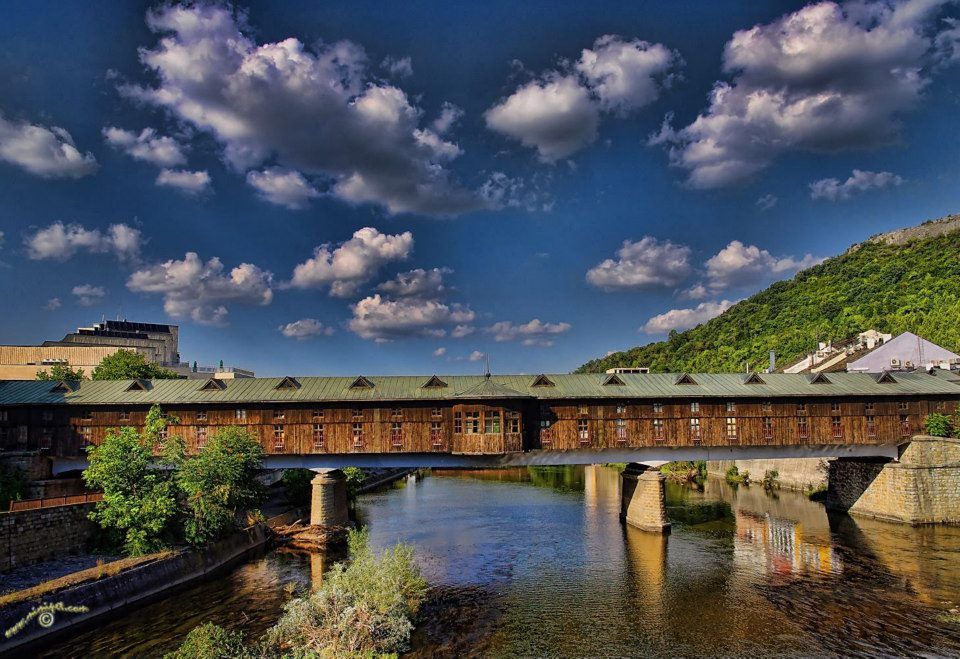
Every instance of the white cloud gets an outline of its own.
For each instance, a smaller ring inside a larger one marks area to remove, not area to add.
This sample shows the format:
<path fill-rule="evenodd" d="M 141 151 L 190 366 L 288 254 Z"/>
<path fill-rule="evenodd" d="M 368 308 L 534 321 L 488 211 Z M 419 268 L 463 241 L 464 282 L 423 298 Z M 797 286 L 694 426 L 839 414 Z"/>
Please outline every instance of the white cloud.
<path fill-rule="evenodd" d="M 487 355 L 481 351 L 475 350 L 468 355 L 468 360 L 472 362 L 476 362 L 484 360 Z"/>
<path fill-rule="evenodd" d="M 442 105 L 440 115 L 433 121 L 431 125 L 435 133 L 442 135 L 447 133 L 459 120 L 465 114 L 461 108 L 450 102 L 444 102 Z"/>
<path fill-rule="evenodd" d="M 890 172 L 872 172 L 855 169 L 847 180 L 842 182 L 835 178 L 825 178 L 813 182 L 809 184 L 811 199 L 823 199 L 831 201 L 846 200 L 857 194 L 871 190 L 901 185 L 904 181 L 901 177 Z"/>
<path fill-rule="evenodd" d="M 377 294 L 363 299 L 352 305 L 353 317 L 349 324 L 350 329 L 362 338 L 379 341 L 418 336 L 445 337 L 449 327 L 461 323 L 468 323 L 473 321 L 475 314 L 469 307 L 458 304 L 447 304 L 439 301 L 410 297 L 391 300 Z"/>
<path fill-rule="evenodd" d="M 778 202 L 778 197 L 772 194 L 766 194 L 757 199 L 755 205 L 762 211 L 766 211 L 775 207 Z"/>
<path fill-rule="evenodd" d="M 224 267 L 219 258 L 214 257 L 204 263 L 195 252 L 187 252 L 183 260 L 169 260 L 134 272 L 128 279 L 127 288 L 135 292 L 163 294 L 165 312 L 174 318 L 187 317 L 200 324 L 223 324 L 229 311 L 225 304 L 232 303 L 267 305 L 273 300 L 272 274 L 252 264 L 242 263 L 224 275 Z"/>
<path fill-rule="evenodd" d="M 470 325 L 461 324 L 456 326 L 451 330 L 450 334 L 451 338 L 455 338 L 457 339 L 466 337 L 475 333 L 476 328 Z"/>
<path fill-rule="evenodd" d="M 479 189 L 479 195 L 490 209 L 517 208 L 522 208 L 530 212 L 552 210 L 554 203 L 553 196 L 545 190 L 542 184 L 544 180 L 549 181 L 549 177 L 534 176 L 532 182 L 520 177 L 511 177 L 501 171 L 494 171 L 487 179 Z"/>
<path fill-rule="evenodd" d="M 900 117 L 915 107 L 929 79 L 929 69 L 939 55 L 933 52 L 937 16 L 944 3 L 936 0 L 909 0 L 902 2 L 818 2 L 765 24 L 736 32 L 724 48 L 723 71 L 733 77 L 731 82 L 717 82 L 710 94 L 708 108 L 686 127 L 674 131 L 669 115 L 659 133 L 651 138 L 651 143 L 668 145 L 671 163 L 688 171 L 688 185 L 697 188 L 714 188 L 742 182 L 770 165 L 781 154 L 795 150 L 821 152 L 874 147 L 896 141 L 900 131 Z"/>
<path fill-rule="evenodd" d="M 57 127 L 47 127 L 26 122 L 7 121 L 0 113 L 0 160 L 17 166 L 33 174 L 47 178 L 81 178 L 97 171 L 98 165 L 92 153 L 83 154 L 76 148 L 73 138 L 65 129 Z"/>
<path fill-rule="evenodd" d="M 99 286 L 95 286 L 88 284 L 74 286 L 71 292 L 77 299 L 78 304 L 82 306 L 91 306 L 102 301 L 106 294 L 105 288 Z M 59 299 L 58 304 L 59 307 Z"/>
<path fill-rule="evenodd" d="M 183 147 L 171 137 L 159 135 L 155 129 L 145 128 L 138 134 L 132 131 L 113 127 L 103 127 L 102 133 L 106 142 L 110 145 L 122 151 L 133 158 L 153 164 L 159 167 L 171 167 L 186 164 L 186 158 L 183 152 Z"/>
<path fill-rule="evenodd" d="M 371 279 L 384 264 L 408 258 L 413 248 L 414 240 L 410 231 L 394 235 L 384 234 L 371 227 L 365 227 L 356 231 L 351 238 L 334 249 L 329 243 L 315 248 L 313 257 L 295 267 L 289 286 L 304 289 L 329 286 L 331 295 L 338 297 L 347 297 L 355 294 L 361 285 Z"/>
<path fill-rule="evenodd" d="M 672 287 L 677 285 L 691 273 L 689 259 L 691 250 L 687 246 L 675 244 L 668 240 L 662 242 L 648 235 L 636 242 L 626 240 L 617 252 L 617 258 L 605 260 L 587 272 L 586 279 L 592 285 L 605 290 L 651 287 Z"/>
<path fill-rule="evenodd" d="M 199 171 L 181 170 L 164 169 L 158 174 L 155 185 L 175 188 L 189 195 L 195 195 L 207 191 L 210 187 L 211 179 L 207 171 L 203 170 Z"/>
<path fill-rule="evenodd" d="M 716 291 L 746 287 L 756 287 L 773 279 L 791 276 L 801 270 L 821 262 L 821 259 L 808 254 L 799 259 L 791 256 L 776 257 L 754 245 L 746 245 L 738 240 L 733 240 L 715 255 L 706 261 L 708 286 L 711 290 Z"/>
<path fill-rule="evenodd" d="M 552 162 L 570 155 L 595 141 L 602 111 L 623 115 L 647 105 L 657 99 L 661 86 L 669 81 L 669 72 L 680 63 L 679 57 L 664 46 L 635 39 L 628 41 L 614 35 L 604 35 L 596 40 L 592 49 L 584 49 L 580 59 L 572 65 L 561 66 L 559 71 L 550 71 L 516 89 L 512 94 L 487 110 L 484 115 L 487 127 L 536 149 L 541 160 Z"/>
<path fill-rule="evenodd" d="M 98 229 L 87 229 L 78 224 L 66 225 L 60 221 L 38 230 L 24 239 L 28 258 L 35 260 L 55 260 L 64 261 L 70 258 L 79 251 L 86 251 L 92 253 L 111 253 L 122 261 L 136 260 L 139 256 L 142 242 L 141 231 L 124 224 L 113 224 L 104 232 Z"/>
<path fill-rule="evenodd" d="M 409 271 L 400 273 L 393 279 L 378 285 L 377 290 L 396 297 L 416 297 L 436 299 L 446 294 L 449 290 L 444 283 L 444 275 L 449 274 L 453 271 L 447 268 L 434 268 L 430 270 L 419 268 Z"/>
<path fill-rule="evenodd" d="M 728 300 L 723 300 L 719 302 L 702 302 L 694 308 L 674 309 L 662 314 L 657 315 L 649 319 L 641 329 L 642 332 L 649 334 L 663 334 L 675 330 L 680 331 L 692 328 L 705 322 L 719 315 L 736 303 Z"/>
<path fill-rule="evenodd" d="M 246 182 L 256 190 L 261 198 L 271 203 L 283 206 L 292 210 L 299 210 L 307 207 L 310 200 L 319 197 L 320 193 L 314 188 L 310 184 L 300 172 L 279 167 L 271 167 L 261 171 L 251 171 L 247 173 Z"/>
<path fill-rule="evenodd" d="M 412 59 L 408 56 L 400 58 L 387 56 L 381 63 L 381 67 L 387 71 L 391 75 L 398 78 L 405 78 L 413 75 Z"/>
<path fill-rule="evenodd" d="M 318 336 L 329 336 L 334 333 L 334 329 L 326 326 L 316 319 L 310 318 L 304 318 L 281 326 L 277 329 L 286 337 L 300 340 L 304 340 Z"/>
<path fill-rule="evenodd" d="M 54 311 L 62 306 L 62 302 L 58 297 L 54 297 L 49 299 L 44 306 L 44 309 L 50 311 Z"/>
<path fill-rule="evenodd" d="M 483 206 L 474 193 L 460 186 L 442 161 L 449 156 L 449 148 L 440 144 L 446 155 L 440 158 L 437 147 L 416 139 L 422 113 L 400 88 L 371 78 L 367 56 L 362 47 L 347 40 L 308 47 L 295 38 L 257 44 L 241 16 L 227 7 L 198 2 L 194 5 L 164 5 L 147 13 L 147 26 L 160 36 L 156 46 L 140 49 L 141 62 L 159 81 L 155 87 L 124 85 L 120 90 L 137 101 L 169 110 L 175 118 L 214 137 L 222 146 L 225 163 L 241 172 L 271 163 L 312 176 L 321 176 L 332 180 L 331 195 L 351 203 L 375 203 L 391 213 L 421 213 L 441 216 L 458 214 Z"/>
<path fill-rule="evenodd" d="M 537 345 L 546 347 L 553 345 L 552 337 L 568 332 L 572 328 L 571 324 L 566 322 L 554 323 L 544 323 L 538 319 L 534 319 L 526 323 L 517 325 L 509 321 L 499 321 L 484 330 L 493 335 L 495 341 L 501 342 L 521 339 L 523 344 L 529 346 Z"/>
<path fill-rule="evenodd" d="M 445 356 L 447 352 L 447 348 L 443 347 L 439 347 L 432 352 L 432 356 L 437 358 Z"/>

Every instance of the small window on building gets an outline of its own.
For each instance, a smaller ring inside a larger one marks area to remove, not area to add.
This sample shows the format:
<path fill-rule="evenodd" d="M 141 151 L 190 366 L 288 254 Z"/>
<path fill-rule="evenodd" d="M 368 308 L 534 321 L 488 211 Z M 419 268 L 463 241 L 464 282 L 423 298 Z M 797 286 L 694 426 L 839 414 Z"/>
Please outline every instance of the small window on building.
<path fill-rule="evenodd" d="M 626 405 L 622 404 L 618 404 L 616 407 L 616 413 L 619 414 L 625 414 L 626 412 Z"/>
<path fill-rule="evenodd" d="M 701 427 L 699 418 L 692 418 L 689 420 L 690 424 L 690 437 L 692 441 L 697 442 L 701 441 Z"/>
<path fill-rule="evenodd" d="M 945 401 L 941 400 L 937 400 L 934 405 L 935 411 L 941 412 L 945 410 L 946 406 Z"/>
<path fill-rule="evenodd" d="M 88 426 L 80 428 L 81 440 L 81 447 L 86 447 L 92 444 L 92 428 Z"/>
<path fill-rule="evenodd" d="M 283 450 L 285 441 L 285 433 L 284 426 L 279 424 L 273 426 L 274 441 L 273 446 L 274 450 Z"/>
<path fill-rule="evenodd" d="M 800 439 L 805 439 L 809 437 L 809 432 L 808 419 L 805 417 L 797 417 L 797 434 Z"/>
<path fill-rule="evenodd" d="M 235 410 L 235 419 L 239 421 L 245 421 L 247 418 L 247 410 L 245 409 L 239 408 Z"/>
<path fill-rule="evenodd" d="M 276 408 L 273 412 L 273 417 L 277 420 L 281 420 L 285 418 L 285 414 L 284 410 L 280 408 Z"/>
<path fill-rule="evenodd" d="M 507 432 L 511 434 L 517 434 L 521 432 L 520 413 L 515 411 L 508 411 L 506 415 Z"/>
<path fill-rule="evenodd" d="M 403 411 L 402 408 L 393 408 L 391 412 L 391 414 L 392 418 L 397 419 L 397 418 L 402 419 L 403 415 Z"/>
<path fill-rule="evenodd" d="M 43 410 L 41 414 L 41 420 L 44 422 L 53 422 L 53 414 L 52 410 Z M 0 421 L 7 421 L 7 411 L 2 411 L 0 414 Z M 124 413 L 121 411 L 121 418 Z"/>
<path fill-rule="evenodd" d="M 617 419 L 615 422 L 615 433 L 616 439 L 618 443 L 627 443 L 627 436 L 626 419 Z"/>
<path fill-rule="evenodd" d="M 900 433 L 901 437 L 908 437 L 912 435 L 912 430 L 909 419 L 908 415 L 899 415 L 899 419 Z"/>
<path fill-rule="evenodd" d="M 909 405 L 907 401 L 898 401 L 897 406 L 898 404 L 898 410 L 903 411 L 905 411 L 909 409 Z"/>
<path fill-rule="evenodd" d="M 484 413 L 484 434 L 500 434 L 501 430 L 501 417 L 499 411 L 488 411 Z"/>
<path fill-rule="evenodd" d="M 363 412 L 361 408 L 354 408 L 352 411 L 352 418 L 355 419 L 359 419 L 363 417 Z"/>
<path fill-rule="evenodd" d="M 738 436 L 737 420 L 736 417 L 726 417 L 726 435 L 728 440 L 736 440 Z"/>
<path fill-rule="evenodd" d="M 353 423 L 352 428 L 353 449 L 363 448 L 364 440 L 364 432 L 362 423 Z"/>
<path fill-rule="evenodd" d="M 590 439 L 589 427 L 589 423 L 587 419 L 577 419 L 577 431 L 580 444 L 589 443 Z"/>
<path fill-rule="evenodd" d="M 653 419 L 653 439 L 656 441 L 664 441 L 665 437 L 664 428 L 664 421 L 661 419 Z"/>
<path fill-rule="evenodd" d="M 766 401 L 762 401 L 761 405 L 763 413 L 764 412 L 771 412 L 772 410 L 772 402 L 768 400 L 764 400 Z"/>
<path fill-rule="evenodd" d="M 323 420 L 325 417 L 325 410 L 321 408 L 315 408 L 312 412 L 312 418 L 319 420 Z"/>
<path fill-rule="evenodd" d="M 39 449 L 48 449 L 52 448 L 53 438 L 53 433 L 52 429 L 48 428 L 43 428 L 40 433 L 39 444 Z"/>
<path fill-rule="evenodd" d="M 7 410 L 0 410 L 0 422 L 8 422 L 9 420 L 9 414 Z"/>
<path fill-rule="evenodd" d="M 442 409 L 438 407 L 434 407 L 431 411 L 431 417 L 436 418 L 442 417 Z"/>
<path fill-rule="evenodd" d="M 700 403 L 696 401 L 694 401 L 690 403 L 690 412 L 694 414 L 698 414 L 700 411 Z"/>
<path fill-rule="evenodd" d="M 93 414 L 91 410 L 84 410 L 81 415 L 81 419 L 85 421 L 91 421 L 93 418 Z"/>
<path fill-rule="evenodd" d="M 875 416 L 869 415 L 866 418 L 866 430 L 868 438 L 874 438 L 877 436 L 876 429 L 876 425 Z"/>
<path fill-rule="evenodd" d="M 207 419 L 207 411 L 205 410 L 198 410 L 196 413 L 196 419 L 199 421 L 206 421 Z"/>
<path fill-rule="evenodd" d="M 462 426 L 462 413 L 458 411 L 454 413 L 454 434 L 462 434 L 463 429 Z"/>
<path fill-rule="evenodd" d="M 656 414 L 661 414 L 663 411 L 663 404 L 659 402 L 656 402 L 652 404 L 653 409 L 653 413 Z"/>
<path fill-rule="evenodd" d="M 541 418 L 539 422 L 540 426 L 540 440 L 541 446 L 548 446 L 552 445 L 552 437 L 550 429 L 551 423 L 549 419 Z"/>
<path fill-rule="evenodd" d="M 584 416 L 588 414 L 588 406 L 586 405 L 579 405 L 578 408 L 578 414 L 582 416 Z"/>
<path fill-rule="evenodd" d="M 465 412 L 466 434 L 479 434 L 481 429 L 480 420 L 480 411 Z"/>
<path fill-rule="evenodd" d="M 867 414 L 873 414 L 875 411 L 875 403 L 873 402 L 866 402 L 864 406 L 865 412 Z"/>
<path fill-rule="evenodd" d="M 762 423 L 763 435 L 764 439 L 773 439 L 774 433 L 773 421 L 772 417 L 763 417 Z"/>
<path fill-rule="evenodd" d="M 797 415 L 798 414 L 806 414 L 807 410 L 807 407 L 805 403 L 797 403 L 796 408 Z"/>
<path fill-rule="evenodd" d="M 443 442 L 443 423 L 438 421 L 433 421 L 430 428 L 431 444 L 434 447 L 442 446 Z"/>
<path fill-rule="evenodd" d="M 841 410 L 841 404 L 838 402 L 832 402 L 831 405 L 831 411 L 834 412 L 840 412 Z"/>
<path fill-rule="evenodd" d="M 207 426 L 201 426 L 196 429 L 197 437 L 197 446 L 198 450 L 205 448 L 207 443 Z"/>
<path fill-rule="evenodd" d="M 391 444 L 393 448 L 401 448 L 403 444 L 402 423 L 396 421 L 391 424 Z"/>
<path fill-rule="evenodd" d="M 130 421 L 131 417 L 131 413 L 127 410 L 123 410 L 119 412 L 119 419 L 121 422 L 126 421 Z"/>
<path fill-rule="evenodd" d="M 324 424 L 320 423 L 313 424 L 312 435 L 314 450 L 323 450 L 325 447 L 325 433 Z"/>
<path fill-rule="evenodd" d="M 832 423 L 832 434 L 834 438 L 843 438 L 843 429 L 842 418 L 839 416 L 833 416 L 831 421 Z"/>
<path fill-rule="evenodd" d="M 729 413 L 734 413 L 736 410 L 736 403 L 732 401 L 728 401 L 726 404 L 726 412 Z"/>

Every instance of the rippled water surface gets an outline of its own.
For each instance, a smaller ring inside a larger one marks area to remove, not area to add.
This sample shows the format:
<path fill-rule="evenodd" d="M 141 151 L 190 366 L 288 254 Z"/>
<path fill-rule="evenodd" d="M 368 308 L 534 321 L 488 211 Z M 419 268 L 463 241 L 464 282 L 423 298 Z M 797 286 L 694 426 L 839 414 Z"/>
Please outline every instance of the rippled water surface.
<path fill-rule="evenodd" d="M 960 529 L 947 527 L 915 528 L 827 514 L 821 505 L 791 491 L 768 495 L 759 486 L 734 488 L 711 478 L 702 490 L 680 485 L 668 485 L 667 501 L 674 532 L 667 537 L 644 533 L 619 523 L 619 475 L 614 469 L 569 467 L 433 473 L 382 492 L 361 496 L 356 513 L 378 547 L 401 541 L 413 543 L 434 595 L 414 640 L 413 656 L 549 656 L 914 654 L 960 655 L 960 627 L 943 616 L 960 603 Z M 207 620 L 257 635 L 273 623 L 291 592 L 319 579 L 332 558 L 273 551 L 217 578 L 136 610 L 48 649 L 46 656 L 157 655 L 177 645 L 192 627 Z"/>

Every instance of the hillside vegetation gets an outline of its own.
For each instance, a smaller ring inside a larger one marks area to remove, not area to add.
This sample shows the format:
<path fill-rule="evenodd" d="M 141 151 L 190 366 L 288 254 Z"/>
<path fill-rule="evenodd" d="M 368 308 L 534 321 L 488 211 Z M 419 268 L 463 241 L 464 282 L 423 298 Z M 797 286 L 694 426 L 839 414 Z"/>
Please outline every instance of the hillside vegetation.
<path fill-rule="evenodd" d="M 611 367 L 649 366 L 653 372 L 710 371 L 740 371 L 748 364 L 756 370 L 767 367 L 769 350 L 775 350 L 781 367 L 813 351 L 818 341 L 846 339 L 870 328 L 895 334 L 908 330 L 956 352 L 960 347 L 960 217 L 954 216 L 907 229 L 876 236 L 821 264 L 800 273 L 791 280 L 779 282 L 741 302 L 707 323 L 683 332 L 672 332 L 667 340 L 637 347 L 586 363 L 576 372 L 601 372 Z"/>

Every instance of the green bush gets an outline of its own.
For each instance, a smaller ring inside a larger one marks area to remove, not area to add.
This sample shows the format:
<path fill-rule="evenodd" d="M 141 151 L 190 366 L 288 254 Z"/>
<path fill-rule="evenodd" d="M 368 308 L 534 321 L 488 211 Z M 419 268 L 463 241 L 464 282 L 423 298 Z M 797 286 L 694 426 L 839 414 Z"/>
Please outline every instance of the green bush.
<path fill-rule="evenodd" d="M 250 657 L 255 655 L 246 650 L 243 643 L 243 633 L 236 631 L 228 631 L 212 623 L 206 623 L 193 629 L 176 651 L 164 655 L 164 659 L 230 659 Z"/>
<path fill-rule="evenodd" d="M 924 422 L 927 435 L 941 437 L 951 437 L 954 431 L 953 420 L 948 416 L 941 413 L 931 413 L 926 418 Z"/>
<path fill-rule="evenodd" d="M 725 473 L 725 478 L 728 483 L 732 485 L 749 484 L 749 472 L 747 471 L 740 472 L 736 465 L 732 465 Z"/>
<path fill-rule="evenodd" d="M 779 474 L 777 470 L 766 470 L 762 483 L 765 490 L 769 491 L 780 488 Z"/>
<path fill-rule="evenodd" d="M 24 475 L 22 470 L 14 466 L 0 465 L 0 512 L 7 512 L 11 501 L 21 500 L 25 491 L 26 483 Z"/>
<path fill-rule="evenodd" d="M 354 467 L 347 467 L 342 469 L 342 471 L 345 475 L 347 480 L 347 494 L 349 499 L 352 500 L 356 498 L 359 489 L 366 477 L 366 475 L 362 468 Z"/>

